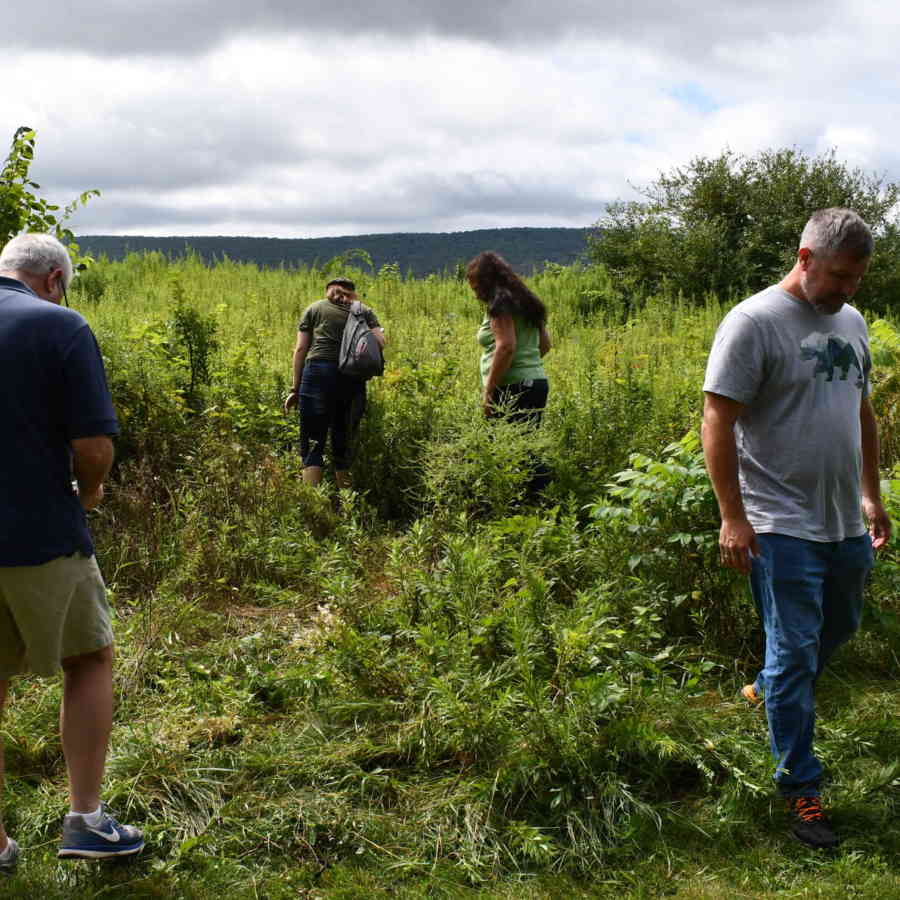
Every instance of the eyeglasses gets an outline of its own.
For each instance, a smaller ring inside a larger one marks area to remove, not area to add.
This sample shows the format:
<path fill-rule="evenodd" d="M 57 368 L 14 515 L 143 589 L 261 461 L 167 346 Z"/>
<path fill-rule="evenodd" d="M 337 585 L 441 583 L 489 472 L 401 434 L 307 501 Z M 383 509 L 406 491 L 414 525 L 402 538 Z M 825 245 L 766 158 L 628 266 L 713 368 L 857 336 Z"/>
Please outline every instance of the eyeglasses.
<path fill-rule="evenodd" d="M 58 288 L 61 293 L 61 301 L 68 307 L 69 305 L 67 297 L 66 281 L 64 273 L 62 269 L 59 269 L 58 282 L 57 281 Z"/>

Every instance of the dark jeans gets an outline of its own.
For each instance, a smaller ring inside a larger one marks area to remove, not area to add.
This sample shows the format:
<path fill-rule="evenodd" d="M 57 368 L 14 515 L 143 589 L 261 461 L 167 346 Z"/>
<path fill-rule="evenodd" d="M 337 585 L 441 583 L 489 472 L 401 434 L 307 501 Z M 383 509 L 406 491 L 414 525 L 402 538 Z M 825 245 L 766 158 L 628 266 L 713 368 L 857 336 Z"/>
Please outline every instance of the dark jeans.
<path fill-rule="evenodd" d="M 537 427 L 541 423 L 543 411 L 547 402 L 549 390 L 549 384 L 546 378 L 517 382 L 495 388 L 492 397 L 492 402 L 508 420 Z M 529 496 L 534 497 L 548 486 L 552 477 L 550 469 L 533 454 L 530 462 L 531 474 L 527 488 Z"/>
<path fill-rule="evenodd" d="M 757 693 L 765 697 L 772 753 L 776 768 L 774 777 L 779 790 L 786 796 L 817 794 L 823 768 L 813 752 L 815 713 L 815 683 L 833 653 L 854 634 L 860 625 L 865 581 L 874 561 L 869 534 L 832 543 L 816 542 L 778 534 L 759 534 L 758 538 L 761 554 L 752 561 L 751 588 L 765 631 L 765 663 L 755 682 Z"/>
<path fill-rule="evenodd" d="M 349 468 L 351 457 L 351 442 L 365 409 L 366 399 L 365 381 L 343 375 L 338 369 L 337 363 L 324 360 L 312 360 L 306 364 L 303 370 L 299 397 L 300 451 L 304 466 L 323 467 L 325 446 L 329 433 L 331 438 L 331 453 L 335 469 L 344 470 Z"/>

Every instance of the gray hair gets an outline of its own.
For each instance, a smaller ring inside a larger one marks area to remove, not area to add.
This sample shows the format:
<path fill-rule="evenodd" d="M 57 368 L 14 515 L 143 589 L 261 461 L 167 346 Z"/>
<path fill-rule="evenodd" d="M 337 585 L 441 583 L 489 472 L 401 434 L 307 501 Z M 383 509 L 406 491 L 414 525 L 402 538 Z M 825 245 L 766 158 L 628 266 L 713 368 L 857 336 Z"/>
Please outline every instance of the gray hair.
<path fill-rule="evenodd" d="M 20 272 L 38 276 L 45 275 L 57 268 L 63 269 L 64 284 L 67 289 L 71 283 L 74 274 L 71 259 L 65 246 L 54 236 L 44 233 L 25 233 L 12 238 L 3 248 L 0 254 L 0 272 Z"/>
<path fill-rule="evenodd" d="M 800 247 L 830 255 L 841 252 L 847 252 L 859 259 L 871 256 L 874 246 L 874 241 L 869 227 L 855 211 L 847 208 L 834 207 L 820 210 L 813 213 L 803 230 L 800 241 Z"/>

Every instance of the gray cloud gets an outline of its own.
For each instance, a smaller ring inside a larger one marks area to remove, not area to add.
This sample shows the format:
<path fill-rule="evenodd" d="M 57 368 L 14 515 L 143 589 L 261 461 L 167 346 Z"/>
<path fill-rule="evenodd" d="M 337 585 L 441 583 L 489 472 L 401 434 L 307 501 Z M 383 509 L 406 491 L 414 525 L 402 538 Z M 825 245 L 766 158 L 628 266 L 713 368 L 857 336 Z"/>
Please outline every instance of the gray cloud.
<path fill-rule="evenodd" d="M 362 189 L 351 192 L 335 192 L 330 196 L 297 205 L 258 201 L 251 204 L 231 203 L 226 190 L 215 200 L 192 207 L 174 208 L 163 199 L 158 203 L 120 193 L 108 196 L 79 212 L 73 222 L 77 231 L 83 234 L 154 231 L 162 226 L 174 233 L 189 234 L 191 227 L 206 232 L 209 227 L 224 228 L 226 234 L 228 223 L 241 223 L 245 231 L 285 228 L 298 237 L 343 223 L 349 232 L 370 230 L 383 231 L 430 230 L 434 222 L 450 222 L 466 220 L 530 222 L 534 221 L 591 223 L 598 217 L 603 201 L 574 192 L 567 182 L 548 182 L 539 176 L 523 179 L 488 173 L 461 173 L 455 176 L 427 175 L 399 178 L 383 190 Z"/>
<path fill-rule="evenodd" d="M 93 3 L 78 23 L 54 12 L 50 0 L 34 0 L 32 22 L 57 21 L 70 47 L 55 45 L 39 57 L 17 47 L 5 60 L 10 89 L 0 99 L 0 118 L 38 128 L 38 150 L 33 172 L 48 199 L 64 202 L 88 187 L 103 191 L 72 223 L 80 233 L 221 234 L 304 236 L 382 231 L 447 230 L 505 225 L 589 224 L 602 214 L 605 200 L 633 196 L 629 185 L 642 185 L 697 154 L 714 155 L 727 145 L 739 152 L 796 144 L 810 153 L 837 146 L 839 156 L 865 168 L 899 169 L 893 140 L 894 42 L 878 27 L 851 23 L 841 32 L 818 7 L 804 31 L 796 26 L 810 4 L 751 4 L 750 10 L 732 0 L 710 9 L 695 3 L 596 4 L 567 0 L 554 7 L 534 0 L 501 0 L 497 7 L 374 0 L 362 15 L 345 0 L 326 6 L 272 0 L 251 8 L 233 2 Z M 797 58 L 829 60 L 813 80 L 798 79 Z M 21 18 L 16 22 L 33 44 L 42 46 L 44 34 Z M 339 46 L 327 37 L 348 35 Z"/>
<path fill-rule="evenodd" d="M 778 33 L 808 32 L 811 23 L 825 24 L 841 0 L 746 1 L 724 0 L 714 4 L 701 0 L 650 0 L 639 5 L 618 0 L 598 4 L 597 0 L 557 0 L 556 4 L 534 0 L 456 0 L 370 0 L 364 5 L 355 0 L 335 0 L 325 3 L 302 0 L 265 0 L 250 4 L 243 0 L 137 0 L 128 4 L 113 0 L 95 0 L 78 6 L 56 0 L 35 0 L 16 20 L 13 36 L 18 47 L 57 49 L 68 47 L 101 56 L 180 55 L 205 52 L 236 35 L 303 35 L 327 33 L 335 36 L 388 35 L 392 37 L 431 34 L 496 43 L 513 42 L 541 43 L 570 34 L 666 46 L 672 53 L 693 52 L 732 40 L 753 41 Z"/>
<path fill-rule="evenodd" d="M 359 169 L 377 162 L 383 149 L 363 149 L 319 128 L 286 129 L 279 107 L 260 102 L 255 95 L 234 95 L 198 84 L 195 94 L 161 97 L 157 95 L 137 96 L 126 104 L 109 110 L 94 127 L 68 130 L 64 141 L 58 139 L 58 133 L 39 131 L 34 176 L 43 183 L 45 173 L 52 173 L 52 188 L 64 195 L 77 193 L 88 187 L 107 192 L 131 187 L 168 192 L 242 183 L 252 178 L 265 185 L 268 173 L 326 158 L 334 168 Z"/>
<path fill-rule="evenodd" d="M 395 185 L 395 197 L 392 205 L 398 213 L 409 217 L 413 215 L 422 220 L 451 218 L 462 216 L 503 214 L 525 218 L 537 215 L 569 219 L 576 216 L 597 218 L 601 210 L 601 203 L 597 198 L 583 195 L 575 189 L 571 181 L 564 181 L 558 177 L 549 180 L 541 174 L 525 177 L 516 177 L 497 172 L 465 172 L 450 176 L 433 173 L 401 179 Z"/>
<path fill-rule="evenodd" d="M 43 180 L 42 172 L 52 172 L 53 190 L 65 195 L 77 193 L 86 188 L 97 188 L 103 193 L 138 185 L 144 190 L 176 191 L 183 188 L 195 189 L 230 183 L 258 173 L 260 169 L 281 163 L 302 163 L 308 153 L 283 137 L 234 127 L 226 123 L 221 127 L 202 127 L 196 131 L 173 128 L 157 127 L 139 133 L 130 128 L 113 126 L 108 133 L 81 136 L 75 155 L 66 147 L 56 147 L 39 158 L 34 171 L 39 180 Z M 246 152 L 252 144 L 253 153 Z"/>

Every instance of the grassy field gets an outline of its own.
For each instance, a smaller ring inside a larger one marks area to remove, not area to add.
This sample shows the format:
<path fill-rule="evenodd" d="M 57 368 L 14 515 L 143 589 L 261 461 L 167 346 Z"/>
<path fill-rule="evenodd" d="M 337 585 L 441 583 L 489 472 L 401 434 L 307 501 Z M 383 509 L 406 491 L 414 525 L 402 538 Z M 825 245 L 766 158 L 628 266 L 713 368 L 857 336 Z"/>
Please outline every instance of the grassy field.
<path fill-rule="evenodd" d="M 98 266 L 71 294 L 98 333 L 123 431 L 105 505 L 90 518 L 116 613 L 118 703 L 105 796 L 120 819 L 144 826 L 149 844 L 142 858 L 125 865 L 57 864 L 54 848 L 65 807 L 64 770 L 56 728 L 59 684 L 30 678 L 17 681 L 3 727 L 8 769 L 6 820 L 25 850 L 18 875 L 0 884 L 0 897 L 243 898 L 900 897 L 900 722 L 895 712 L 900 640 L 897 556 L 889 550 L 872 581 L 864 630 L 821 681 L 818 748 L 828 771 L 827 799 L 845 843 L 830 856 L 790 843 L 781 806 L 772 796 L 764 714 L 736 700 L 736 692 L 759 664 L 760 637 L 745 585 L 716 564 L 716 513 L 697 445 L 703 367 L 712 334 L 729 303 L 712 298 L 698 308 L 671 296 L 635 298 L 620 294 L 602 270 L 552 268 L 533 282 L 550 309 L 550 404 L 538 439 L 504 423 L 488 429 L 478 415 L 478 304 L 455 278 L 405 279 L 389 268 L 357 279 L 388 330 L 388 371 L 372 383 L 350 494 L 300 484 L 295 424 L 280 412 L 299 315 L 321 292 L 324 272 L 263 271 L 226 262 L 212 269 L 151 255 Z M 873 326 L 888 501 L 900 513 L 900 484 L 894 482 L 897 332 L 888 322 Z M 546 459 L 556 478 L 542 505 L 523 500 L 531 451 Z"/>

